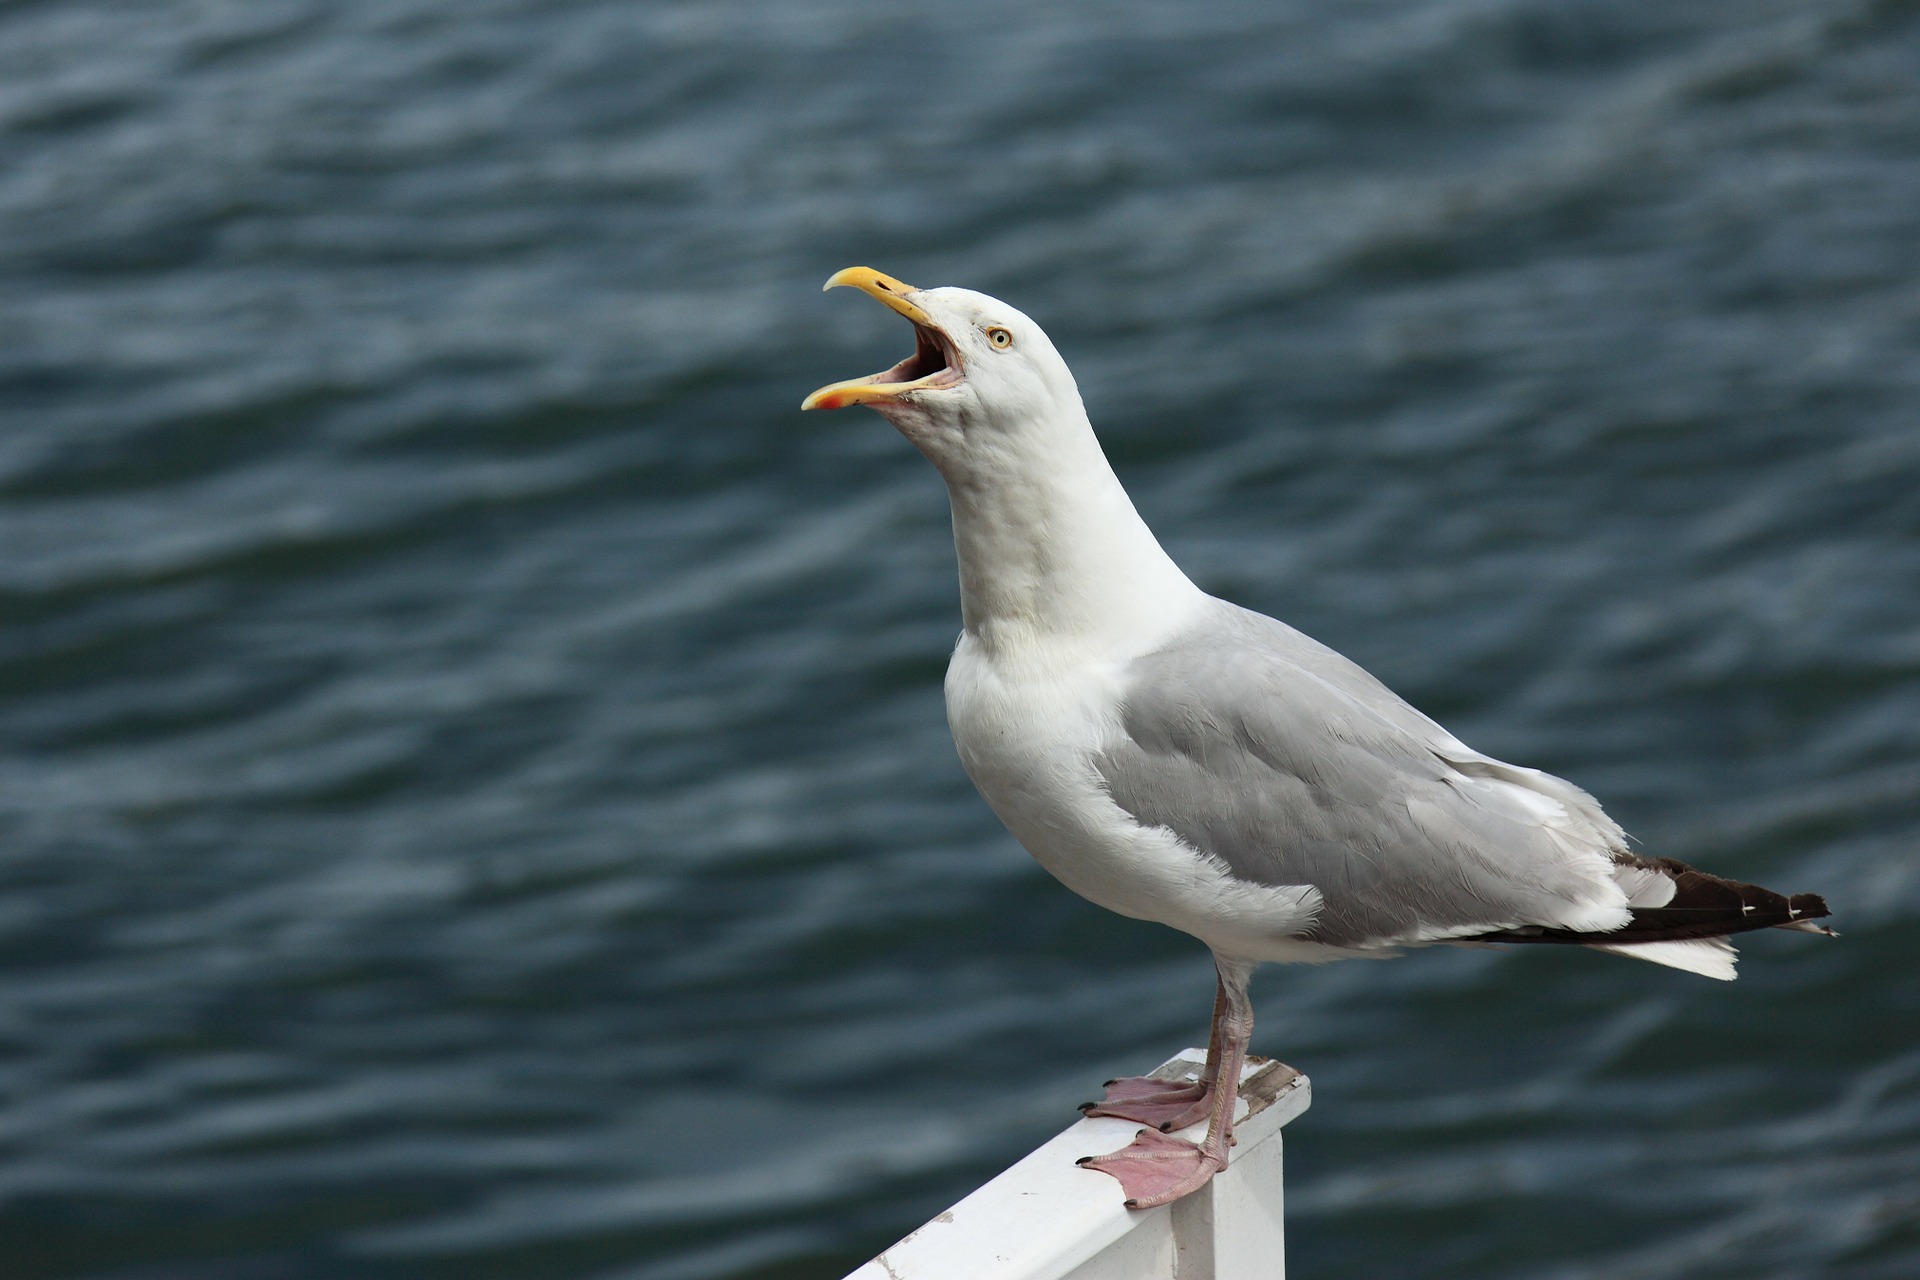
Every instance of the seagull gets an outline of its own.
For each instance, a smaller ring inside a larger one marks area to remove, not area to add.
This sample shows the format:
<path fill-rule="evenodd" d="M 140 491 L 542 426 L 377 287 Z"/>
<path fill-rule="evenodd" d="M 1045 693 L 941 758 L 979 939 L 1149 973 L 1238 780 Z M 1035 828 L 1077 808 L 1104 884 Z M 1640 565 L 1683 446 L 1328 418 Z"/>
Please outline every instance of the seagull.
<path fill-rule="evenodd" d="M 1247 986 L 1257 965 L 1377 956 L 1431 943 L 1578 945 L 1730 981 L 1735 975 L 1730 934 L 1771 927 L 1832 934 L 1812 921 L 1831 914 L 1818 894 L 1783 895 L 1628 850 L 1622 829 L 1575 784 L 1475 752 L 1347 658 L 1281 622 L 1206 594 L 1166 555 L 1104 458 L 1069 368 L 1039 325 L 1006 303 L 960 287 L 918 289 L 868 267 L 851 267 L 825 283 L 864 292 L 913 323 L 915 352 L 880 374 L 826 385 L 805 398 L 803 410 L 867 405 L 880 413 L 939 470 L 950 496 L 964 623 L 944 681 L 948 719 L 962 764 L 991 809 L 1038 862 L 1068 888 L 1108 910 L 1182 930 L 1210 948 L 1218 977 L 1206 1065 L 1194 1085 L 1137 1077 L 1108 1082 L 1106 1099 L 1083 1110 L 1147 1124 L 1126 1148 L 1079 1162 L 1119 1180 L 1129 1209 L 1163 1205 L 1201 1188 L 1227 1163 L 1237 1093 L 1254 1021 Z M 1171 1134 L 1206 1121 L 1197 1144 Z"/>

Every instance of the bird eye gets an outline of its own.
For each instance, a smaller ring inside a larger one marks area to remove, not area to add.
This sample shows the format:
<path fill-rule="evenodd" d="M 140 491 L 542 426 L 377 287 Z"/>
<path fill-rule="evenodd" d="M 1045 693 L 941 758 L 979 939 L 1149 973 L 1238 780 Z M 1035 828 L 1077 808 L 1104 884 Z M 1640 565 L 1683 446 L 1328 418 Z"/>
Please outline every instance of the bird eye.
<path fill-rule="evenodd" d="M 991 327 L 985 330 L 987 337 L 994 348 L 1001 350 L 1010 348 L 1014 341 L 1012 333 L 1003 327 Z"/>

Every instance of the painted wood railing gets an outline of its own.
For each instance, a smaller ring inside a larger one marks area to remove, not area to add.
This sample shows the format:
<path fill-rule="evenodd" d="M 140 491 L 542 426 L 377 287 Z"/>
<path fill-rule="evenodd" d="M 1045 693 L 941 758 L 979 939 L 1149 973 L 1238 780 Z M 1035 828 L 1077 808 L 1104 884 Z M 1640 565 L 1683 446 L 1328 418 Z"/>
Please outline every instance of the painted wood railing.
<path fill-rule="evenodd" d="M 1082 1119 L 857 1270 L 846 1280 L 1284 1280 L 1282 1127 L 1310 1105 L 1310 1084 L 1305 1076 L 1278 1061 L 1250 1058 L 1243 1073 L 1239 1114 L 1228 1168 L 1201 1190 L 1167 1207 L 1127 1211 L 1118 1183 L 1109 1176 L 1075 1166 L 1079 1157 L 1123 1148 L 1141 1126 L 1136 1122 L 1111 1118 Z M 1149 1074 L 1169 1080 L 1196 1080 L 1205 1051 L 1191 1048 Z M 1198 1139 L 1203 1125 L 1180 1135 Z"/>

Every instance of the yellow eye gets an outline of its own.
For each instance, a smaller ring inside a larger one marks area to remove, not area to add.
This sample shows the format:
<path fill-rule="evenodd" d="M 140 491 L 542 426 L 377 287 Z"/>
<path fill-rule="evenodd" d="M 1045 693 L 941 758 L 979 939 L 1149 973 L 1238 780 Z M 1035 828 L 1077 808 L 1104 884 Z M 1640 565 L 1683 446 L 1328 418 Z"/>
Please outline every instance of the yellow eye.
<path fill-rule="evenodd" d="M 1001 350 L 1009 349 L 1013 344 L 1014 338 L 1010 331 L 1001 327 L 991 327 L 985 330 L 986 335 L 994 348 Z"/>

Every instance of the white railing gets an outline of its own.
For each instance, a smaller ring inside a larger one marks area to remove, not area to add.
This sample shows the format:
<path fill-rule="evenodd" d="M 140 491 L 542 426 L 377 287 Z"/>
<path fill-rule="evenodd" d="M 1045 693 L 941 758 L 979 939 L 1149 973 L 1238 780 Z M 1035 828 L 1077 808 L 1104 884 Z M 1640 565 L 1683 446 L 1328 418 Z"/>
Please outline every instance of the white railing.
<path fill-rule="evenodd" d="M 854 1272 L 846 1280 L 1284 1280 L 1284 1250 L 1281 1128 L 1310 1105 L 1307 1077 L 1277 1061 L 1249 1057 L 1244 1073 L 1230 1166 L 1201 1190 L 1169 1206 L 1130 1212 L 1115 1178 L 1075 1166 L 1077 1158 L 1124 1148 L 1141 1127 L 1138 1122 L 1109 1118 L 1082 1119 Z M 1197 1080 L 1205 1051 L 1190 1048 L 1150 1074 L 1169 1080 Z M 1197 1139 L 1205 1130 L 1198 1125 L 1181 1136 Z"/>

